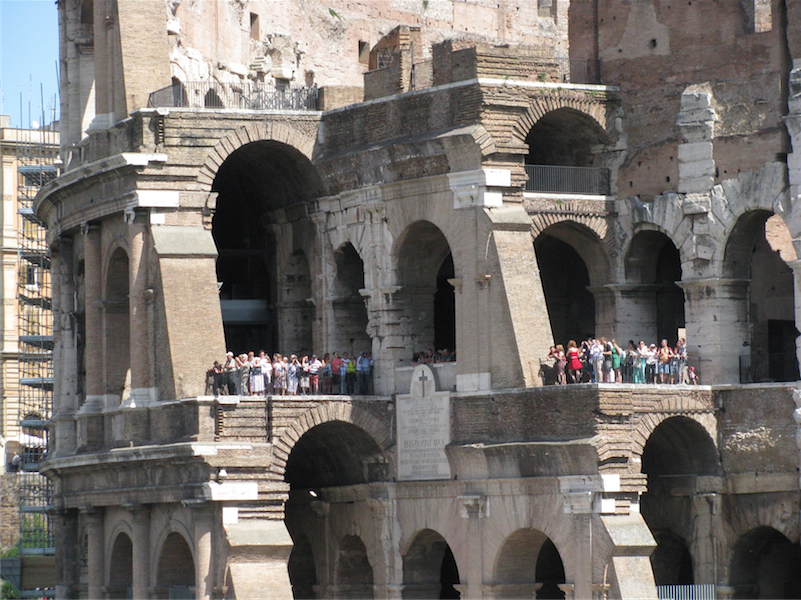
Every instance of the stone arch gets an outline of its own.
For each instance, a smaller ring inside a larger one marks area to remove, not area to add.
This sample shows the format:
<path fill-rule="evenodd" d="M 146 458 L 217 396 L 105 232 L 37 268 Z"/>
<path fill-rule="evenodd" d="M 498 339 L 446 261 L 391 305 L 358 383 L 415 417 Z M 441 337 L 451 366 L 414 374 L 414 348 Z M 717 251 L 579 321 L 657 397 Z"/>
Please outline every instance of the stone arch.
<path fill-rule="evenodd" d="M 219 168 L 231 154 L 246 145 L 254 142 L 265 141 L 277 142 L 296 149 L 311 162 L 315 144 L 315 137 L 290 125 L 282 123 L 261 122 L 250 124 L 230 133 L 218 141 L 209 153 L 199 171 L 197 178 L 201 191 L 210 192 Z"/>
<path fill-rule="evenodd" d="M 461 582 L 457 564 L 449 544 L 440 533 L 432 529 L 423 529 L 414 533 L 402 553 L 403 565 L 403 598 L 460 598 L 459 592 L 453 587 Z"/>
<path fill-rule="evenodd" d="M 361 292 L 365 287 L 365 273 L 363 257 L 350 241 L 346 241 L 334 250 L 335 276 L 331 292 L 333 315 L 333 336 L 329 338 L 329 346 L 347 352 L 352 356 L 357 356 L 362 352 L 372 350 L 372 341 L 368 331 L 368 314 L 366 304 Z"/>
<path fill-rule="evenodd" d="M 565 593 L 557 586 L 566 583 L 565 567 L 557 547 L 548 535 L 540 530 L 532 528 L 524 528 L 516 530 L 506 537 L 498 550 L 493 567 L 493 587 L 497 598 L 520 598 L 524 597 L 549 598 L 565 598 Z"/>
<path fill-rule="evenodd" d="M 345 599 L 362 599 L 373 598 L 373 569 L 367 554 L 367 549 L 360 536 L 350 534 L 343 537 L 338 546 L 337 551 L 334 577 L 336 587 L 337 597 Z"/>
<path fill-rule="evenodd" d="M 193 545 L 188 542 L 191 538 L 176 530 L 164 531 L 157 547 L 154 576 L 155 583 L 154 587 L 156 597 L 165 598 L 170 597 L 171 589 L 180 589 L 193 594 L 196 579 L 195 574 L 195 561 Z"/>
<path fill-rule="evenodd" d="M 631 437 L 631 455 L 642 457 L 646 445 L 652 434 L 661 424 L 670 419 L 681 418 L 694 423 L 706 433 L 713 446 L 717 449 L 717 421 L 715 416 L 708 407 L 696 404 L 692 399 L 683 395 L 679 398 L 673 398 L 661 401 L 653 410 L 643 415 L 642 419 L 638 422 Z M 705 412 L 695 412 L 703 409 Z"/>
<path fill-rule="evenodd" d="M 796 343 L 799 333 L 795 315 L 795 277 L 788 263 L 797 259 L 792 233 L 783 217 L 762 207 L 742 212 L 728 229 L 721 267 L 722 278 L 730 281 L 737 293 L 731 296 L 732 307 L 747 326 L 741 333 L 751 351 L 740 357 L 740 381 L 744 383 L 767 381 L 796 381 L 799 376 Z"/>
<path fill-rule="evenodd" d="M 599 323 L 606 322 L 603 312 L 605 304 L 597 293 L 609 282 L 610 268 L 608 257 L 595 231 L 573 220 L 562 220 L 541 231 L 534 241 L 541 281 L 555 343 L 566 345 L 569 339 L 580 341 L 596 334 Z"/>
<path fill-rule="evenodd" d="M 133 586 L 133 544 L 129 532 L 122 530 L 118 527 L 118 531 L 112 536 L 113 542 L 111 548 L 106 577 L 108 599 L 124 599 L 128 597 L 128 589 Z"/>
<path fill-rule="evenodd" d="M 511 133 L 521 144 L 525 142 L 529 133 L 536 123 L 547 114 L 560 109 L 569 109 L 577 112 L 594 121 L 595 125 L 608 136 L 611 128 L 607 123 L 607 108 L 605 102 L 588 98 L 586 94 L 580 93 L 563 92 L 529 97 L 529 105 L 513 126 Z"/>
<path fill-rule="evenodd" d="M 354 409 L 352 404 L 345 402 L 325 402 L 305 412 L 284 431 L 275 445 L 276 453 L 271 465 L 271 471 L 284 480 L 287 476 L 287 468 L 293 452 L 302 438 L 315 428 L 328 435 L 328 444 L 324 438 L 318 444 L 333 446 L 346 443 L 349 439 L 359 446 L 360 452 L 348 451 L 343 457 L 366 460 L 372 465 L 373 473 L 365 474 L 367 478 L 373 477 L 382 480 L 389 474 L 385 473 L 388 464 L 383 456 L 383 450 L 392 444 L 392 434 L 389 424 L 384 424 L 365 411 Z"/>
<path fill-rule="evenodd" d="M 678 329 L 685 327 L 685 299 L 683 291 L 677 282 L 681 282 L 683 273 L 681 252 L 669 235 L 655 227 L 638 227 L 630 238 L 623 256 L 624 286 L 619 288 L 619 299 L 626 304 L 624 311 L 630 315 L 626 337 L 657 341 L 666 339 L 673 348 L 678 340 Z"/>
<path fill-rule="evenodd" d="M 444 230 L 432 221 L 421 219 L 408 224 L 394 242 L 392 256 L 394 273 L 400 289 L 396 296 L 410 325 L 406 347 L 411 348 L 413 352 L 447 348 L 452 351 L 457 346 L 456 297 L 453 287 L 448 281 L 456 278 L 458 271 L 452 249 L 458 246 L 451 243 Z"/>
<path fill-rule="evenodd" d="M 793 542 L 776 529 L 765 525 L 752 529 L 740 537 L 734 545 L 730 568 L 730 585 L 734 590 L 733 598 L 801 598 L 801 579 L 797 576 L 801 570 L 801 549 L 797 541 Z"/>

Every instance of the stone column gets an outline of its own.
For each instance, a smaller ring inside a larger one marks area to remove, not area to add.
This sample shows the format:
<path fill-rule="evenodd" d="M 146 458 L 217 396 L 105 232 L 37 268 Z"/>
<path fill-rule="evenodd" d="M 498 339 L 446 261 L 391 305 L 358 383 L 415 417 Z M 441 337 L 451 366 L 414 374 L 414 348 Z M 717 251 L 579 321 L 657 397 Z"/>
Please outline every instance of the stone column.
<path fill-rule="evenodd" d="M 95 599 L 104 598 L 105 583 L 104 578 L 105 568 L 104 564 L 105 556 L 104 514 L 102 509 L 90 509 L 82 513 L 87 533 L 87 555 L 88 597 Z"/>
<path fill-rule="evenodd" d="M 156 400 L 156 385 L 151 381 L 150 348 L 147 292 L 148 288 L 147 211 L 136 211 L 132 216 L 128 229 L 130 253 L 129 264 L 130 269 L 129 296 L 129 326 L 131 381 L 131 394 L 124 402 L 124 406 L 132 407 L 149 405 Z"/>
<path fill-rule="evenodd" d="M 389 600 L 398 600 L 402 599 L 403 581 L 403 568 L 399 545 L 400 537 L 400 529 L 396 515 L 396 501 L 392 498 L 372 498 L 367 501 L 374 513 L 375 525 L 375 532 L 377 539 L 377 547 L 381 547 L 384 570 L 374 568 L 374 586 L 375 598 L 385 598 Z"/>
<path fill-rule="evenodd" d="M 717 563 L 718 557 L 720 508 L 721 500 L 719 495 L 714 492 L 703 492 L 695 494 L 692 498 L 692 507 L 694 528 L 692 540 L 688 540 L 692 552 L 694 580 L 696 584 L 717 584 L 718 567 Z"/>
<path fill-rule="evenodd" d="M 81 546 L 79 542 L 78 512 L 74 510 L 59 510 L 51 513 L 50 517 L 54 522 L 54 531 L 55 543 L 58 550 L 55 557 L 56 587 L 56 597 L 61 598 L 70 598 L 77 597 L 76 591 L 80 574 L 79 570 L 80 560 L 79 554 Z"/>
<path fill-rule="evenodd" d="M 468 558 L 467 568 L 464 573 L 460 573 L 460 580 L 466 582 L 461 586 L 464 591 L 463 597 L 467 599 L 478 599 L 484 596 L 483 557 L 483 528 L 482 519 L 487 516 L 487 497 L 478 495 L 472 496 L 459 496 L 461 518 L 468 520 L 467 532 Z"/>
<path fill-rule="evenodd" d="M 676 121 L 684 141 L 678 147 L 678 168 L 679 172 L 678 193 L 698 193 L 709 192 L 714 184 L 716 166 L 713 156 L 714 125 L 718 120 L 714 107 L 714 97 L 709 83 L 688 86 L 682 93 L 679 113 Z"/>
<path fill-rule="evenodd" d="M 645 284 L 611 284 L 606 287 L 614 293 L 615 315 L 614 334 L 619 345 L 625 347 L 627 340 L 634 340 L 636 345 L 641 339 L 648 343 L 657 342 L 657 310 L 656 298 L 661 286 Z"/>
<path fill-rule="evenodd" d="M 148 600 L 151 580 L 150 565 L 150 507 L 137 507 L 131 510 L 133 525 L 133 573 L 132 594 L 134 600 Z"/>
<path fill-rule="evenodd" d="M 214 563 L 212 554 L 213 546 L 213 507 L 204 505 L 194 509 L 193 513 L 195 544 L 195 596 L 197 600 L 211 600 L 214 584 Z"/>
<path fill-rule="evenodd" d="M 55 443 L 51 451 L 56 456 L 73 453 L 76 449 L 76 433 L 74 417 L 78 408 L 77 385 L 78 362 L 76 332 L 74 310 L 74 295 L 75 291 L 73 267 L 74 258 L 73 249 L 73 239 L 62 235 L 52 253 L 51 263 L 52 285 L 52 310 L 54 345 L 53 362 L 57 367 L 54 379 L 54 388 L 53 392 L 54 404 Z"/>
<path fill-rule="evenodd" d="M 560 487 L 564 495 L 563 513 L 572 515 L 572 536 L 575 549 L 575 560 L 578 565 L 593 565 L 592 531 L 593 501 L 594 494 L 592 484 L 586 481 L 581 477 L 561 477 L 560 482 Z M 592 569 L 578 569 L 573 582 L 560 587 L 566 594 L 566 598 L 592 598 L 593 588 Z"/>
<path fill-rule="evenodd" d="M 86 382 L 86 399 L 80 412 L 98 412 L 104 407 L 102 312 L 101 308 L 102 292 L 102 276 L 100 230 L 99 224 L 87 224 L 84 228 L 85 309 L 85 360 Z"/>
<path fill-rule="evenodd" d="M 727 384 L 739 382 L 739 356 L 750 355 L 750 327 L 748 311 L 748 296 L 749 280 L 711 278 L 678 282 L 679 286 L 685 291 L 686 324 L 688 355 L 688 363 L 695 366 L 699 373 L 702 384 Z"/>
<path fill-rule="evenodd" d="M 611 340 L 614 338 L 620 341 L 616 328 L 617 323 L 616 318 L 616 305 L 615 307 L 616 296 L 613 290 L 608 286 L 595 286 L 587 288 L 593 295 L 595 307 L 595 337 L 605 337 Z"/>

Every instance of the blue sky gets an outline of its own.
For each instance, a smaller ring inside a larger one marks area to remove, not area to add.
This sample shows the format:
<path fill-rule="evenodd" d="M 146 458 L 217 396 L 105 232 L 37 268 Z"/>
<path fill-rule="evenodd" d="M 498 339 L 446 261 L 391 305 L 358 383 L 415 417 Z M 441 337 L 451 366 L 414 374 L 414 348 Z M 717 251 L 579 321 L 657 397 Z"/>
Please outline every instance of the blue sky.
<path fill-rule="evenodd" d="M 42 107 L 41 92 L 43 85 L 46 122 L 51 121 L 54 98 L 58 91 L 57 79 L 58 49 L 58 11 L 54 0 L 0 0 L 0 114 L 11 115 L 13 127 L 28 127 L 32 121 L 41 122 Z M 20 95 L 22 95 L 22 119 L 20 115 Z"/>

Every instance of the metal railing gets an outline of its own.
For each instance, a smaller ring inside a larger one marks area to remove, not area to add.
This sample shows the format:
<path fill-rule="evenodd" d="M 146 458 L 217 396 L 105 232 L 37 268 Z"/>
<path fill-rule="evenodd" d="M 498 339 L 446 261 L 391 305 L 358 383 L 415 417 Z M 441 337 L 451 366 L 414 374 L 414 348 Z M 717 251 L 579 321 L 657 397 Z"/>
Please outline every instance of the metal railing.
<path fill-rule="evenodd" d="M 235 84 L 214 82 L 176 82 L 171 85 L 151 93 L 149 97 L 148 106 L 152 108 L 165 107 L 207 109 L 287 110 L 318 110 L 318 90 L 316 85 L 302 86 L 249 82 Z"/>
<path fill-rule="evenodd" d="M 715 584 L 698 584 L 696 585 L 657 585 L 657 593 L 659 600 L 716 600 L 715 593 Z"/>
<path fill-rule="evenodd" d="M 577 59 L 566 57 L 557 57 L 556 60 L 563 83 L 584 84 L 601 84 L 600 69 L 600 60 Z"/>
<path fill-rule="evenodd" d="M 739 365 L 740 383 L 790 382 L 799 380 L 799 367 L 795 353 L 757 353 L 750 355 L 739 356 Z"/>
<path fill-rule="evenodd" d="M 610 195 L 610 169 L 602 168 L 541 165 L 525 165 L 525 169 L 528 176 L 528 180 L 525 187 L 525 191 L 532 192 L 547 192 L 598 195 Z"/>

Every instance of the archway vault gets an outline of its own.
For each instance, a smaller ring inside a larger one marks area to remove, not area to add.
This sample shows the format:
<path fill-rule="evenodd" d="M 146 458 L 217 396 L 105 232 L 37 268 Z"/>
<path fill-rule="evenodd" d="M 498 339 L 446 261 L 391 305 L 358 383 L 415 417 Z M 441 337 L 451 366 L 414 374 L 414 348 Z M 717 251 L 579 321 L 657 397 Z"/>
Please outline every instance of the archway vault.
<path fill-rule="evenodd" d="M 201 191 L 210 192 L 219 168 L 229 156 L 244 146 L 253 142 L 270 141 L 281 143 L 294 148 L 311 161 L 314 151 L 315 137 L 300 129 L 284 123 L 274 123 L 266 122 L 253 123 L 232 132 L 218 141 L 209 153 L 198 173 L 197 182 Z"/>
<path fill-rule="evenodd" d="M 384 422 L 349 401 L 330 401 L 320 403 L 292 420 L 292 424 L 283 431 L 275 445 L 275 453 L 270 468 L 280 479 L 284 479 L 287 463 L 293 450 L 298 442 L 305 434 L 318 425 L 338 422 L 357 427 L 376 444 L 379 450 L 383 451 L 392 444 L 391 415 Z"/>
<path fill-rule="evenodd" d="M 567 91 L 554 92 L 545 95 L 531 96 L 528 107 L 518 119 L 513 128 L 511 133 L 520 143 L 524 143 L 532 127 L 546 114 L 561 109 L 572 109 L 585 116 L 594 123 L 598 130 L 602 131 L 608 137 L 612 128 L 608 113 L 606 98 L 599 98 L 582 93 Z"/>

